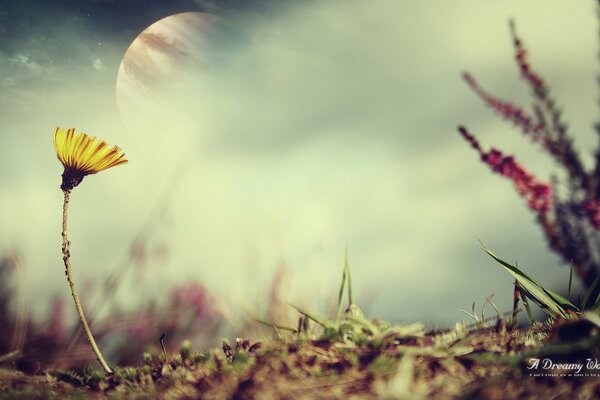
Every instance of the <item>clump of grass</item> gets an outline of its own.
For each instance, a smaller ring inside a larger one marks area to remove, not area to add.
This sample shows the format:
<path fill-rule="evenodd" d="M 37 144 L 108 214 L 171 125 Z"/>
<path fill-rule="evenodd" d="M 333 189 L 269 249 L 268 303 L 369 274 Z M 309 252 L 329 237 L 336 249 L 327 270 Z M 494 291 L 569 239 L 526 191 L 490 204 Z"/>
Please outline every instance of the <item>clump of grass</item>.
<path fill-rule="evenodd" d="M 329 341 L 341 340 L 360 345 L 367 343 L 379 346 L 387 339 L 418 338 L 423 337 L 425 327 L 420 321 L 409 325 L 392 325 L 384 321 L 367 319 L 358 305 L 354 303 L 353 297 L 351 276 L 348 261 L 348 254 L 346 249 L 340 287 L 338 293 L 337 307 L 334 321 L 296 305 L 289 304 L 302 315 L 299 320 L 298 328 L 287 327 L 276 323 L 255 319 L 255 321 L 271 327 L 280 335 L 280 331 L 286 331 L 299 335 L 308 333 L 308 321 L 312 321 L 322 329 L 318 340 Z M 344 294 L 346 294 L 347 305 L 344 309 Z"/>
<path fill-rule="evenodd" d="M 530 321 L 533 322 L 533 318 L 529 302 L 530 300 L 537 305 L 551 318 L 560 318 L 564 319 L 575 318 L 586 312 L 598 312 L 600 309 L 600 294 L 598 294 L 598 288 L 600 284 L 600 277 L 596 279 L 592 285 L 585 292 L 582 300 L 577 306 L 567 298 L 551 290 L 544 286 L 521 269 L 517 265 L 513 265 L 496 256 L 489 248 L 482 244 L 484 251 L 502 266 L 515 280 L 515 290 L 525 306 Z M 571 292 L 572 278 L 572 269 L 569 276 L 568 289 L 568 296 Z M 518 306 L 515 301 L 514 307 Z"/>

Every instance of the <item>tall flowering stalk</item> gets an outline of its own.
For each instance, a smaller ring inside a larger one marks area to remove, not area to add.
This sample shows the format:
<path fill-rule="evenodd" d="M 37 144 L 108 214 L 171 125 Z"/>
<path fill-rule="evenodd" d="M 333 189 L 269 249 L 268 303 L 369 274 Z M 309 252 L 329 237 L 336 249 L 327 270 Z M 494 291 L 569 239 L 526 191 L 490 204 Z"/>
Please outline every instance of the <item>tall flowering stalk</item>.
<path fill-rule="evenodd" d="M 100 364 L 107 373 L 112 372 L 102 355 L 95 341 L 84 314 L 77 290 L 73 280 L 70 259 L 70 242 L 67 235 L 68 217 L 68 209 L 71 191 L 80 184 L 86 175 L 94 174 L 117 165 L 128 162 L 121 149 L 115 146 L 110 148 L 106 142 L 89 136 L 82 132 L 76 133 L 74 128 L 65 130 L 56 127 L 54 134 L 54 145 L 58 158 L 64 167 L 61 186 L 64 195 L 62 227 L 62 253 L 66 276 L 80 321 L 92 348 Z"/>
<path fill-rule="evenodd" d="M 588 170 L 582 162 L 578 153 L 575 149 L 566 124 L 563 119 L 562 112 L 551 95 L 547 83 L 534 69 L 529 62 L 527 50 L 517 33 L 513 21 L 510 27 L 515 53 L 515 59 L 521 78 L 531 90 L 532 106 L 529 112 L 523 107 L 501 99 L 489 93 L 468 73 L 463 73 L 463 79 L 485 104 L 501 117 L 514 125 L 527 137 L 542 148 L 565 171 L 566 183 L 566 193 L 560 193 L 556 189 L 560 179 L 554 178 L 552 184 L 542 182 L 528 172 L 510 156 L 506 156 L 499 150 L 484 151 L 473 134 L 462 125 L 458 129 L 461 135 L 479 154 L 482 161 L 494 171 L 511 180 L 520 196 L 525 198 L 530 209 L 536 214 L 536 218 L 552 250 L 561 256 L 564 262 L 571 264 L 578 276 L 587 287 L 593 286 L 600 276 L 600 146 L 597 151 L 594 168 Z M 600 291 L 600 285 L 596 285 L 595 297 Z M 600 124 L 596 124 L 596 130 L 600 135 Z"/>

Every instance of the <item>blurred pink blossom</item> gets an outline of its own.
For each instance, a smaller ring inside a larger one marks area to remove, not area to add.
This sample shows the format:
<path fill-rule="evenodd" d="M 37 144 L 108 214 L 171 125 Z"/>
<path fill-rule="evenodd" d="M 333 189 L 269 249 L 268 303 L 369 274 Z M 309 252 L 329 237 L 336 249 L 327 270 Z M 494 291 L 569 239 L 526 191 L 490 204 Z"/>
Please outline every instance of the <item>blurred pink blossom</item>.
<path fill-rule="evenodd" d="M 487 164 L 493 171 L 502 175 L 510 179 L 513 183 L 518 193 L 525 198 L 529 207 L 536 212 L 546 213 L 551 208 L 553 199 L 553 190 L 550 184 L 539 182 L 534 176 L 530 174 L 519 164 L 515 160 L 513 156 L 505 156 L 500 150 L 493 148 L 489 152 L 484 152 L 475 137 L 462 126 L 458 129 L 462 135 L 480 155 L 482 161 Z"/>

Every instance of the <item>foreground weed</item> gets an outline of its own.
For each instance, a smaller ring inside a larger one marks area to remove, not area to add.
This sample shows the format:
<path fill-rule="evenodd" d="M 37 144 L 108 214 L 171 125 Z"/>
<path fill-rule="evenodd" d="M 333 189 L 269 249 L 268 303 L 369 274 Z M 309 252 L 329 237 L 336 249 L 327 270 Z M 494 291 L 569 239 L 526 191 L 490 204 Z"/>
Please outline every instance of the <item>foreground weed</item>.
<path fill-rule="evenodd" d="M 549 83 L 534 67 L 530 61 L 529 52 L 511 20 L 510 29 L 515 59 L 521 79 L 530 90 L 532 108 L 528 109 L 487 91 L 470 73 L 463 73 L 463 79 L 481 100 L 500 117 L 509 122 L 551 158 L 562 173 L 554 175 L 552 179 L 539 179 L 512 156 L 494 147 L 486 150 L 477 137 L 464 126 L 458 128 L 461 135 L 478 154 L 482 162 L 494 172 L 511 181 L 519 194 L 533 213 L 550 247 L 566 264 L 570 264 L 575 274 L 587 288 L 592 287 L 600 275 L 599 239 L 600 235 L 600 148 L 595 148 L 595 164 L 591 169 L 583 161 L 585 154 L 578 151 L 575 145 L 575 139 L 568 126 L 561 107 L 551 92 Z M 600 136 L 600 123 L 594 125 L 596 132 Z M 600 294 L 600 287 L 596 286 L 593 296 Z M 555 307 L 551 312 L 561 314 Z"/>
<path fill-rule="evenodd" d="M 293 304 L 289 304 L 300 313 L 301 317 L 298 329 L 284 326 L 271 322 L 255 319 L 255 321 L 272 327 L 281 338 L 280 331 L 288 331 L 299 335 L 307 332 L 307 324 L 310 319 L 322 328 L 321 340 L 330 341 L 343 340 L 359 345 L 370 343 L 376 346 L 383 344 L 384 339 L 413 338 L 424 337 L 424 323 L 418 322 L 408 325 L 397 325 L 393 326 L 387 322 L 367 319 L 358 305 L 354 304 L 347 251 L 346 250 L 340 288 L 338 294 L 338 301 L 335 319 L 332 320 Z M 347 306 L 344 311 L 344 293 L 347 293 Z"/>
<path fill-rule="evenodd" d="M 525 306 L 529 317 L 532 322 L 533 320 L 528 300 L 536 304 L 550 317 L 567 319 L 572 316 L 579 316 L 587 311 L 596 312 L 600 311 L 600 294 L 597 294 L 600 283 L 600 277 L 596 279 L 593 283 L 586 291 L 581 302 L 577 306 L 565 297 L 545 287 L 518 267 L 503 260 L 493 253 L 483 244 L 484 251 L 505 268 L 505 270 L 515 278 L 515 287 L 518 289 L 519 295 Z M 569 295 L 570 291 L 572 273 L 569 278 Z"/>

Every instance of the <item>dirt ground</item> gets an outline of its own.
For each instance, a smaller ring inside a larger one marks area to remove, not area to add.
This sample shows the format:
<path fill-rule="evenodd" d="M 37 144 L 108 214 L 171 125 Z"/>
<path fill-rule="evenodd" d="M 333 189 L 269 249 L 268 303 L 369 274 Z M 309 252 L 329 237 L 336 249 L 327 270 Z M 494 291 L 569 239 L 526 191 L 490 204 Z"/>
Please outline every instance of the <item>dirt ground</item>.
<path fill-rule="evenodd" d="M 159 355 L 143 354 L 137 367 L 119 367 L 109 376 L 89 367 L 81 371 L 40 371 L 29 375 L 11 368 L 8 362 L 0 370 L 0 399 L 84 399 L 88 398 L 137 399 L 368 399 L 591 399 L 600 398 L 600 345 L 599 327 L 586 319 L 539 324 L 527 329 L 513 329 L 501 320 L 491 326 L 458 324 L 452 329 L 421 334 L 404 334 L 393 330 L 381 337 L 327 338 L 295 333 L 258 342 L 238 338 L 232 345 L 225 341 L 222 348 L 206 352 L 193 352 L 189 344 L 183 345 L 179 354 Z"/>

